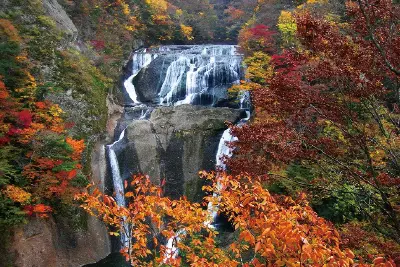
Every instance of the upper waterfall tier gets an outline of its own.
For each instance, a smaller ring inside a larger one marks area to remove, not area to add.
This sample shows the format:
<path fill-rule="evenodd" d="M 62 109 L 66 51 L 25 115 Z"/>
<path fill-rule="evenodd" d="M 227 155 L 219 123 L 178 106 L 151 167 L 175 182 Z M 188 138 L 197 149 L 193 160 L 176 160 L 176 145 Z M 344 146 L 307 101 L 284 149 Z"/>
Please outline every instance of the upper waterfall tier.
<path fill-rule="evenodd" d="M 182 46 L 163 46 L 155 48 L 143 49 L 136 51 L 133 56 L 129 71 L 130 78 L 125 81 L 125 87 L 128 94 L 126 104 L 139 103 L 149 103 L 165 105 L 194 104 L 218 106 L 224 106 L 229 105 L 227 89 L 234 84 L 239 83 L 243 77 L 242 60 L 242 55 L 237 52 L 237 47 L 232 45 L 206 45 Z"/>

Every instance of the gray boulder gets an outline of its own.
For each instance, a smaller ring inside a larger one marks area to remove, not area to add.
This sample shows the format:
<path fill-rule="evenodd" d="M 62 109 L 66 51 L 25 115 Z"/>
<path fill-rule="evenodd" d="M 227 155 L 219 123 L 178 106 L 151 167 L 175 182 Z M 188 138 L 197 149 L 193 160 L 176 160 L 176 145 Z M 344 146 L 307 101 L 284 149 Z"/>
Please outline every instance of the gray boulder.
<path fill-rule="evenodd" d="M 213 108 L 198 106 L 184 105 L 175 107 L 157 107 L 152 113 L 149 121 L 137 120 L 132 122 L 126 130 L 125 137 L 116 151 L 122 177 L 127 180 L 134 173 L 148 174 L 154 183 L 158 184 L 162 179 L 166 178 L 165 194 L 173 198 L 178 198 L 185 194 L 191 201 L 200 201 L 203 196 L 201 188 L 204 182 L 198 176 L 199 170 L 214 170 L 217 149 L 223 131 L 227 128 L 226 122 L 235 123 L 241 118 L 241 111 L 227 108 Z"/>

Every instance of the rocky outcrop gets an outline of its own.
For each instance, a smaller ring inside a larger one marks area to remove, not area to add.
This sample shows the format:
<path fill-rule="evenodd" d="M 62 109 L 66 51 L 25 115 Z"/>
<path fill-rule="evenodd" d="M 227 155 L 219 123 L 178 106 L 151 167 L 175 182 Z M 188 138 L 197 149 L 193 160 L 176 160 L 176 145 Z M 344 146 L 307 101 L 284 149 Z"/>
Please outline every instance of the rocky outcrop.
<path fill-rule="evenodd" d="M 158 94 L 161 87 L 165 78 L 168 66 L 174 61 L 174 57 L 164 57 L 166 56 L 157 58 L 147 67 L 141 70 L 138 75 L 134 78 L 132 82 L 137 90 L 138 99 L 143 103 L 150 103 L 157 102 L 159 98 Z"/>
<path fill-rule="evenodd" d="M 107 232 L 103 224 L 93 217 L 88 217 L 87 226 L 87 230 L 75 231 L 69 228 L 63 219 L 55 221 L 53 218 L 45 219 L 33 218 L 25 226 L 18 229 L 14 234 L 12 247 L 10 252 L 14 255 L 14 266 L 23 267 L 41 267 L 45 266 L 60 267 L 76 267 L 88 263 L 97 261 L 103 258 L 110 253 L 110 246 Z"/>
<path fill-rule="evenodd" d="M 241 111 L 227 108 L 215 108 L 185 105 L 174 107 L 158 107 L 153 111 L 149 120 L 135 120 L 127 127 L 124 138 L 116 150 L 122 176 L 125 180 L 130 177 L 132 173 L 141 173 L 148 174 L 154 183 L 159 183 L 162 178 L 166 179 L 165 193 L 175 199 L 185 194 L 191 201 L 198 201 L 202 199 L 201 188 L 203 184 L 198 175 L 198 170 L 212 170 L 215 166 L 215 157 L 222 132 L 227 128 L 226 122 L 234 123 L 240 119 Z"/>
<path fill-rule="evenodd" d="M 68 42 L 72 42 L 76 41 L 78 35 L 78 31 L 76 27 L 68 15 L 63 8 L 57 1 L 58 0 L 43 0 L 43 6 L 47 15 L 53 18 L 56 23 L 56 27 L 62 32 L 63 32 L 67 40 L 66 41 Z"/>
<path fill-rule="evenodd" d="M 111 247 L 109 237 L 105 225 L 96 219 L 82 212 L 58 211 L 59 216 L 46 219 L 30 218 L 26 224 L 15 228 L 8 243 L 7 248 L 13 266 L 22 267 L 46 266 L 63 267 L 75 267 L 89 263 L 95 262 L 107 256 L 110 252 Z M 67 61 L 58 61 L 53 54 L 56 48 L 61 50 L 66 47 L 73 47 L 77 45 L 78 32 L 77 28 L 57 0 L 41 0 L 39 1 L 0 1 L 0 13 L 4 12 L 3 9 L 23 14 L 19 23 L 27 27 L 40 28 L 39 21 L 44 25 L 49 25 L 49 36 L 44 33 L 33 42 L 37 45 L 43 43 L 36 40 L 57 36 L 61 38 L 60 42 L 53 40 L 48 40 L 42 44 L 52 44 L 48 47 L 39 47 L 48 50 L 48 57 L 42 58 L 36 55 L 35 61 L 43 79 L 47 82 L 61 82 L 57 73 L 61 73 L 63 64 Z M 92 176 L 99 185 L 103 184 L 106 163 L 101 160 L 105 160 L 104 150 L 98 140 L 104 128 L 99 121 L 108 114 L 93 113 L 93 105 L 83 93 L 79 94 L 71 88 L 62 92 L 56 90 L 47 93 L 45 97 L 62 107 L 64 119 L 74 125 L 68 133 L 75 136 L 87 136 L 87 144 L 93 144 L 90 148 L 95 147 L 94 152 L 87 150 L 85 154 L 85 167 L 90 170 L 90 164 L 92 168 Z M 8 255 L 1 255 L 0 266 L 5 266 L 3 259 Z M 24 4 L 35 10 L 24 10 Z M 89 154 L 92 154 L 92 160 L 90 160 Z M 96 109 L 100 106 L 97 101 Z M 79 226 L 75 225 L 79 220 Z"/>
<path fill-rule="evenodd" d="M 14 230 L 13 236 L 11 242 L 11 247 L 8 252 L 13 262 L 12 266 L 21 267 L 40 267 L 44 266 L 61 267 L 77 267 L 86 264 L 96 262 L 106 257 L 111 251 L 111 244 L 107 229 L 104 224 L 95 218 L 81 211 L 78 219 L 78 214 L 73 214 L 72 217 L 62 216 L 52 217 L 45 219 L 33 218 L 28 220 L 27 224 Z M 102 142 L 98 142 L 95 146 L 92 152 L 92 180 L 103 192 L 105 183 L 106 165 L 105 150 Z M 73 221 L 77 219 L 80 223 L 79 228 Z M 8 266 L 3 264 L 0 260 L 0 266 Z"/>

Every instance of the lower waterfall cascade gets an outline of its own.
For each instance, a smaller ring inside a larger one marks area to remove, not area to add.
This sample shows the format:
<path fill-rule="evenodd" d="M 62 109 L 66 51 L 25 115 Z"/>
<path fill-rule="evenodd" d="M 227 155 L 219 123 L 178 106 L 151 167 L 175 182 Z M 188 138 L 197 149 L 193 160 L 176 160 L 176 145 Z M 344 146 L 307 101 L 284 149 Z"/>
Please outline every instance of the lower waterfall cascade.
<path fill-rule="evenodd" d="M 157 48 L 139 49 L 133 53 L 128 78 L 123 82 L 127 95 L 124 116 L 129 119 L 120 122 L 115 131 L 117 138 L 113 144 L 107 146 L 109 167 L 112 178 L 116 201 L 121 206 L 126 206 L 124 195 L 124 178 L 120 168 L 122 163 L 118 161 L 118 152 L 123 149 L 128 125 L 140 120 L 147 121 L 155 108 L 163 106 L 177 106 L 185 104 L 211 107 L 216 106 L 220 107 L 225 106 L 232 107 L 246 112 L 246 117 L 238 123 L 245 123 L 250 117 L 250 96 L 248 92 L 240 94 L 233 101 L 228 99 L 228 88 L 237 83 L 243 78 L 242 55 L 237 52 L 237 47 L 233 45 L 186 45 L 184 46 L 162 46 Z M 232 156 L 232 150 L 226 142 L 236 141 L 236 137 L 232 136 L 229 129 L 225 129 L 219 141 L 215 159 L 215 167 L 226 170 L 222 158 Z M 166 242 L 166 258 L 170 257 L 175 258 L 180 253 L 175 243 L 180 241 L 180 236 L 186 232 L 182 229 Z M 209 203 L 207 210 L 210 215 L 210 221 L 204 223 L 212 227 L 218 211 L 218 203 Z M 158 85 L 149 89 L 139 79 L 147 79 L 147 76 L 151 76 L 152 83 Z M 127 245 L 130 237 L 125 234 L 121 236 L 121 243 Z M 218 196 L 218 192 L 214 192 L 214 196 Z M 127 227 L 123 222 L 121 227 Z"/>

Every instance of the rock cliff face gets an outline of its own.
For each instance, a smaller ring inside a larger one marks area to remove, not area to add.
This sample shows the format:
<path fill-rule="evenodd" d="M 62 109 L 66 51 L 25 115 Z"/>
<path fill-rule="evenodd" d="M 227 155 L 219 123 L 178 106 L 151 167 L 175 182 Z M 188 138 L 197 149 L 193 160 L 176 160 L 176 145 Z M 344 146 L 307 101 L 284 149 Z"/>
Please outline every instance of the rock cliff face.
<path fill-rule="evenodd" d="M 47 15 L 53 18 L 56 23 L 57 28 L 62 32 L 64 33 L 66 38 L 68 42 L 72 42 L 76 41 L 78 35 L 78 31 L 76 27 L 65 11 L 62 7 L 57 1 L 58 0 L 43 0 L 43 6 Z"/>
<path fill-rule="evenodd" d="M 64 267 L 74 267 L 81 266 L 87 263 L 95 262 L 103 258 L 110 253 L 110 244 L 107 232 L 103 224 L 93 217 L 88 217 L 87 226 L 87 230 L 74 231 L 69 227 L 62 218 L 56 221 L 53 218 L 47 219 L 32 218 L 29 223 L 15 231 L 11 251 L 15 260 L 14 266 L 23 267 L 41 267 L 45 266 Z"/>
<path fill-rule="evenodd" d="M 197 201 L 202 199 L 201 187 L 202 183 L 198 176 L 198 170 L 212 170 L 215 166 L 215 157 L 221 135 L 226 128 L 226 122 L 234 123 L 238 121 L 243 114 L 237 110 L 226 108 L 215 108 L 187 105 L 172 107 L 159 107 L 153 110 L 149 120 L 135 120 L 126 128 L 124 138 L 118 145 L 116 150 L 122 178 L 126 179 L 130 177 L 132 173 L 143 173 L 148 174 L 154 183 L 159 183 L 161 178 L 166 178 L 166 194 L 174 198 L 178 198 L 185 194 L 190 200 Z"/>
<path fill-rule="evenodd" d="M 40 267 L 44 266 L 65 267 L 76 267 L 95 262 L 105 257 L 110 253 L 111 245 L 107 230 L 103 223 L 94 218 L 82 212 L 82 218 L 80 227 L 74 227 L 70 221 L 76 218 L 61 218 L 61 216 L 44 219 L 33 218 L 29 219 L 27 224 L 14 229 L 8 251 L 9 258 L 13 261 L 11 266 L 24 267 Z M 70 130 L 70 134 L 77 135 L 87 132 L 91 142 L 97 143 L 90 153 L 92 154 L 91 161 L 87 160 L 90 171 L 95 182 L 102 186 L 105 175 L 105 156 L 104 147 L 100 145 L 99 134 L 95 135 L 92 125 L 96 118 L 82 115 L 92 108 L 86 98 L 79 96 L 71 89 L 65 92 L 49 93 L 46 98 L 60 105 L 64 110 L 67 121 L 73 121 L 80 126 Z M 37 12 L 52 19 L 55 23 L 55 32 L 60 33 L 61 40 L 58 46 L 67 47 L 78 47 L 78 29 L 57 0 L 43 0 L 37 2 Z M 56 62 L 50 62 L 42 62 L 40 66 L 43 72 L 45 80 L 55 74 Z M 13 7 L 13 1 L 0 1 L 0 9 Z M 27 12 L 24 23 L 28 23 L 34 15 Z M 0 266 L 10 266 L 2 257 L 1 255 Z M 104 106 L 106 100 L 104 96 Z"/>

